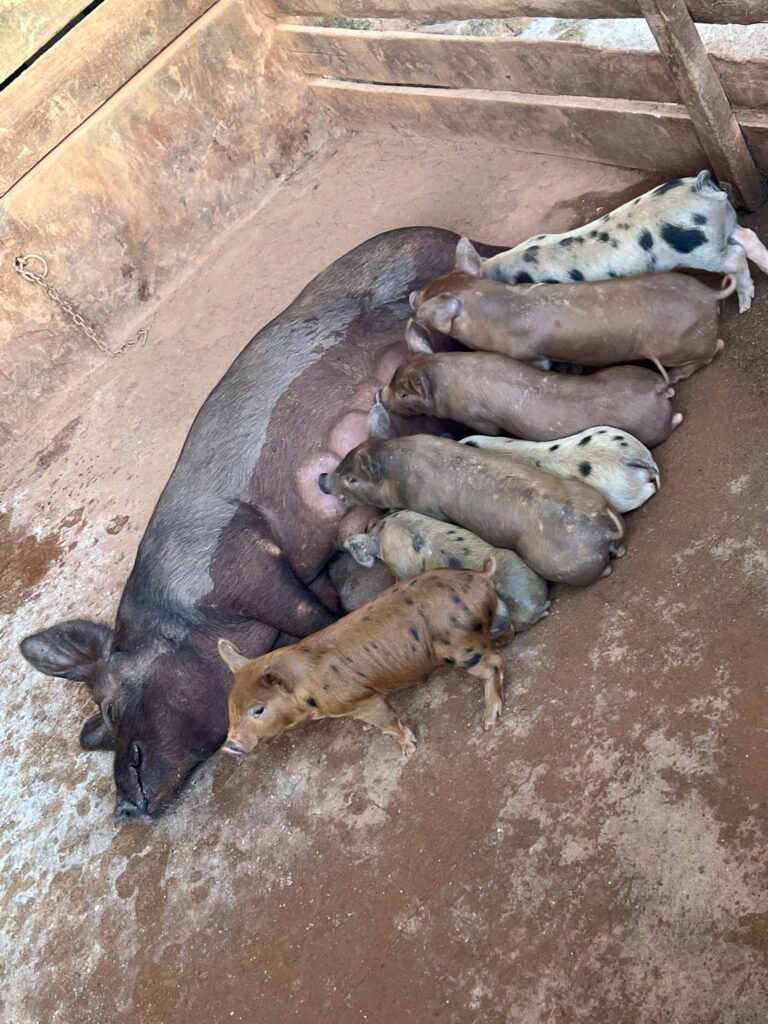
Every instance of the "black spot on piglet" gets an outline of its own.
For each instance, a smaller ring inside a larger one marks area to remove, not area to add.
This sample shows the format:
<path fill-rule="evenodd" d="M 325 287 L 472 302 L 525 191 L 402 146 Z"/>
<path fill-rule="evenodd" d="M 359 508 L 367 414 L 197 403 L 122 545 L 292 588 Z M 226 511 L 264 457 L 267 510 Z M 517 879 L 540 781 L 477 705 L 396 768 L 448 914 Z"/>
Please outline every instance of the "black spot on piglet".
<path fill-rule="evenodd" d="M 662 195 L 671 190 L 683 185 L 683 181 L 680 179 L 674 179 L 659 186 L 654 190 L 654 194 L 658 196 Z"/>
<path fill-rule="evenodd" d="M 532 264 L 538 262 L 538 258 L 537 254 L 539 250 L 539 246 L 535 246 L 530 248 L 523 254 L 523 258 L 524 262 Z"/>
<path fill-rule="evenodd" d="M 574 239 L 570 236 L 564 238 L 560 240 L 559 244 L 562 246 L 567 247 L 573 244 Z"/>
<path fill-rule="evenodd" d="M 582 462 L 579 466 L 579 470 L 582 476 L 587 477 L 590 475 L 592 467 L 590 463 L 586 462 Z"/>
<path fill-rule="evenodd" d="M 479 445 L 474 441 L 468 440 L 464 442 L 466 446 L 474 447 L 475 448 L 479 447 Z"/>
<path fill-rule="evenodd" d="M 418 630 L 415 626 L 411 626 L 409 630 L 410 634 L 416 641 L 420 641 L 420 635 Z"/>
<path fill-rule="evenodd" d="M 461 567 L 461 560 L 451 555 L 448 560 L 448 566 L 456 568 Z M 458 600 L 454 595 L 454 601 Z"/>
<path fill-rule="evenodd" d="M 315 699 L 311 697 L 310 697 L 306 699 L 306 704 L 310 706 L 315 708 L 318 707 L 317 703 Z"/>
<path fill-rule="evenodd" d="M 694 223 L 698 225 L 703 225 L 708 222 L 708 218 L 704 215 L 700 213 L 696 213 L 693 217 Z"/>
<path fill-rule="evenodd" d="M 414 551 L 418 552 L 422 550 L 424 546 L 424 539 L 420 535 L 416 534 L 411 537 L 411 545 Z"/>
<path fill-rule="evenodd" d="M 591 440 L 592 435 L 587 435 L 586 437 L 582 438 L 578 444 L 580 446 L 584 446 L 590 442 Z"/>
<path fill-rule="evenodd" d="M 569 273 L 569 277 L 574 281 L 584 281 L 584 276 L 582 272 L 575 268 L 573 268 Z"/>
<path fill-rule="evenodd" d="M 552 452 L 556 451 L 559 448 L 559 444 L 554 444 L 550 446 L 549 451 Z"/>
<path fill-rule="evenodd" d="M 662 225 L 660 233 L 662 238 L 671 248 L 680 253 L 689 253 L 704 244 L 707 240 L 706 234 L 697 228 L 686 229 L 680 226 L 666 223 Z"/>
<path fill-rule="evenodd" d="M 652 234 L 647 228 L 643 228 L 638 237 L 638 242 L 642 249 L 648 251 L 654 246 L 654 239 Z"/>
<path fill-rule="evenodd" d="M 514 283 L 518 284 L 527 283 L 533 283 L 533 278 L 526 271 L 522 271 L 517 274 L 515 278 Z"/>

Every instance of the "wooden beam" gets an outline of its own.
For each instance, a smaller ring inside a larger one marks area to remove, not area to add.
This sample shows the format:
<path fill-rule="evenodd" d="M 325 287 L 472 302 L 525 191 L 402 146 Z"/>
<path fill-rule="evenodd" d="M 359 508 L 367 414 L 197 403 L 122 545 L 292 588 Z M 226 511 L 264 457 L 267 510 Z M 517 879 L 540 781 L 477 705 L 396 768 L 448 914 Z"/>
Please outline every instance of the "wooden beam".
<path fill-rule="evenodd" d="M 556 17 L 581 19 L 602 18 L 637 18 L 642 16 L 638 0 L 485 0 L 480 6 L 476 0 L 273 0 L 276 13 L 289 16 L 339 18 L 404 18 L 430 23 L 446 20 L 517 17 Z M 768 21 L 768 0 L 691 0 L 690 7 L 694 19 L 703 22 L 750 24 Z"/>
<path fill-rule="evenodd" d="M 276 31 L 275 44 L 289 66 L 301 70 L 305 75 L 381 83 L 457 88 L 468 87 L 535 94 L 599 96 L 666 102 L 680 102 L 678 90 L 659 52 L 618 50 L 566 41 L 522 38 L 457 36 L 397 31 L 366 31 L 283 24 Z M 711 57 L 732 105 L 754 109 L 768 106 L 768 54 L 765 60 Z"/>
<path fill-rule="evenodd" d="M 671 177 L 696 173 L 708 164 L 687 112 L 682 105 L 617 100 L 524 95 L 471 89 L 436 89 L 375 85 L 318 79 L 311 82 L 312 93 L 326 110 L 346 127 L 363 132 L 431 138 L 474 137 L 500 139 L 521 150 L 646 170 Z M 739 119 L 756 153 L 768 163 L 768 112 L 739 110 Z"/>
<path fill-rule="evenodd" d="M 88 0 L 46 0 L 42 3 L 27 3 L 16 0 L 0 0 L 0 82 L 4 81 L 72 19 L 87 6 Z"/>
<path fill-rule="evenodd" d="M 383 86 L 315 79 L 311 88 L 321 105 L 347 127 L 368 132 L 428 137 L 479 137 L 504 140 L 506 144 L 520 150 L 593 161 L 612 165 L 643 169 L 670 176 L 697 173 L 707 162 L 685 109 L 680 105 L 581 97 L 543 96 L 464 89 L 434 89 L 400 86 Z"/>
<path fill-rule="evenodd" d="M 180 3 L 168 3 L 163 0 L 147 0 L 140 5 L 118 0 L 106 0 L 80 24 L 57 43 L 0 94 L 0 197 L 28 171 L 111 97 L 124 84 L 213 5 L 217 0 L 186 0 Z"/>
<path fill-rule="evenodd" d="M 684 0 L 639 0 L 643 12 L 677 85 L 681 98 L 688 108 L 693 125 L 709 163 L 718 179 L 731 183 L 740 195 L 744 205 L 751 210 L 762 204 L 764 193 L 759 173 L 721 83 L 713 67 Z"/>

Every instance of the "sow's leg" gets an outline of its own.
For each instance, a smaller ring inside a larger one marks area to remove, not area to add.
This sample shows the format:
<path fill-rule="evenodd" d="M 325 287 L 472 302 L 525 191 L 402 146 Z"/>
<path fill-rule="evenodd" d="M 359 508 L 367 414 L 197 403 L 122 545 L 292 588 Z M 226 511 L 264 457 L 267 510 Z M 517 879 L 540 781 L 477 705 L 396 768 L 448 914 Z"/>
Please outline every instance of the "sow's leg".
<path fill-rule="evenodd" d="M 211 568 L 214 587 L 205 602 L 269 625 L 281 632 L 296 637 L 304 637 L 329 625 L 336 617 L 294 573 L 287 557 L 271 534 L 266 518 L 254 507 L 241 503 L 230 522 L 221 533 Z"/>

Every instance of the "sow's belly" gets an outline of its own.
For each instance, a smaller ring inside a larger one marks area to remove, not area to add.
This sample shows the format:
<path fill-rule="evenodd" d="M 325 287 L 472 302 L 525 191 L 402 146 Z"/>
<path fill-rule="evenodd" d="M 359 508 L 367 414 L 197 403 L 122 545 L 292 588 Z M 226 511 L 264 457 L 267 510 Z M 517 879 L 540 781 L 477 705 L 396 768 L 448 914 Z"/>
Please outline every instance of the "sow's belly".
<path fill-rule="evenodd" d="M 374 509 L 352 507 L 321 491 L 317 482 L 321 473 L 332 471 L 344 456 L 367 438 L 367 418 L 377 390 L 388 383 L 397 367 L 408 355 L 404 339 L 404 321 L 383 315 L 379 330 L 372 330 L 361 345 L 359 337 L 343 341 L 293 381 L 273 410 L 262 451 L 251 482 L 251 500 L 265 512 L 278 542 L 289 559 L 296 575 L 306 582 L 313 580 L 347 536 L 365 529 Z M 445 430 L 445 423 L 420 417 L 411 419 L 393 417 L 393 430 L 399 434 Z"/>

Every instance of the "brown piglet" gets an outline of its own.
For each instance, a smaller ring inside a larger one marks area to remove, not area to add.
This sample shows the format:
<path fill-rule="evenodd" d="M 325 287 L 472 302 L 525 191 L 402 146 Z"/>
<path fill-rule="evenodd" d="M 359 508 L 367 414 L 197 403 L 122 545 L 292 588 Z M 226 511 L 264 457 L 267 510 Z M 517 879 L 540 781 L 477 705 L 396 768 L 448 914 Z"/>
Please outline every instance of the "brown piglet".
<path fill-rule="evenodd" d="M 530 284 L 513 286 L 482 277 L 480 259 L 470 257 L 471 244 L 462 239 L 457 248 L 457 269 L 431 282 L 425 289 L 411 294 L 410 301 L 420 324 L 451 336 L 471 348 L 498 353 L 522 360 L 559 360 L 598 367 L 647 359 L 656 364 L 666 385 L 685 378 L 710 363 L 725 345 L 718 337 L 719 302 L 736 290 L 735 277 L 728 275 L 720 292 L 685 274 L 670 273 L 567 284 Z"/>
<path fill-rule="evenodd" d="M 614 366 L 583 376 L 552 372 L 500 354 L 488 352 L 433 352 L 427 329 L 411 320 L 405 334 L 411 356 L 397 369 L 389 385 L 380 392 L 380 400 L 388 411 L 406 416 L 429 414 L 452 420 L 491 436 L 504 432 L 529 441 L 553 441 L 602 423 L 628 432 L 650 448 L 662 443 L 683 420 L 682 414 L 674 412 L 671 401 L 675 389 L 662 383 L 657 372 L 638 366 Z"/>
<path fill-rule="evenodd" d="M 387 589 L 361 608 L 312 636 L 252 660 L 241 654 L 228 640 L 219 640 L 219 653 L 235 675 L 229 699 L 229 731 L 223 750 L 237 757 L 315 719 L 354 717 L 393 736 L 406 754 L 415 751 L 415 735 L 399 721 L 384 695 L 423 681 L 442 664 L 458 665 L 483 682 L 485 701 L 484 728 L 490 728 L 502 711 L 503 659 L 495 648 L 495 640 L 510 637 L 509 615 L 494 586 L 495 559 L 489 558 L 481 571 L 447 568 L 430 570 Z"/>

